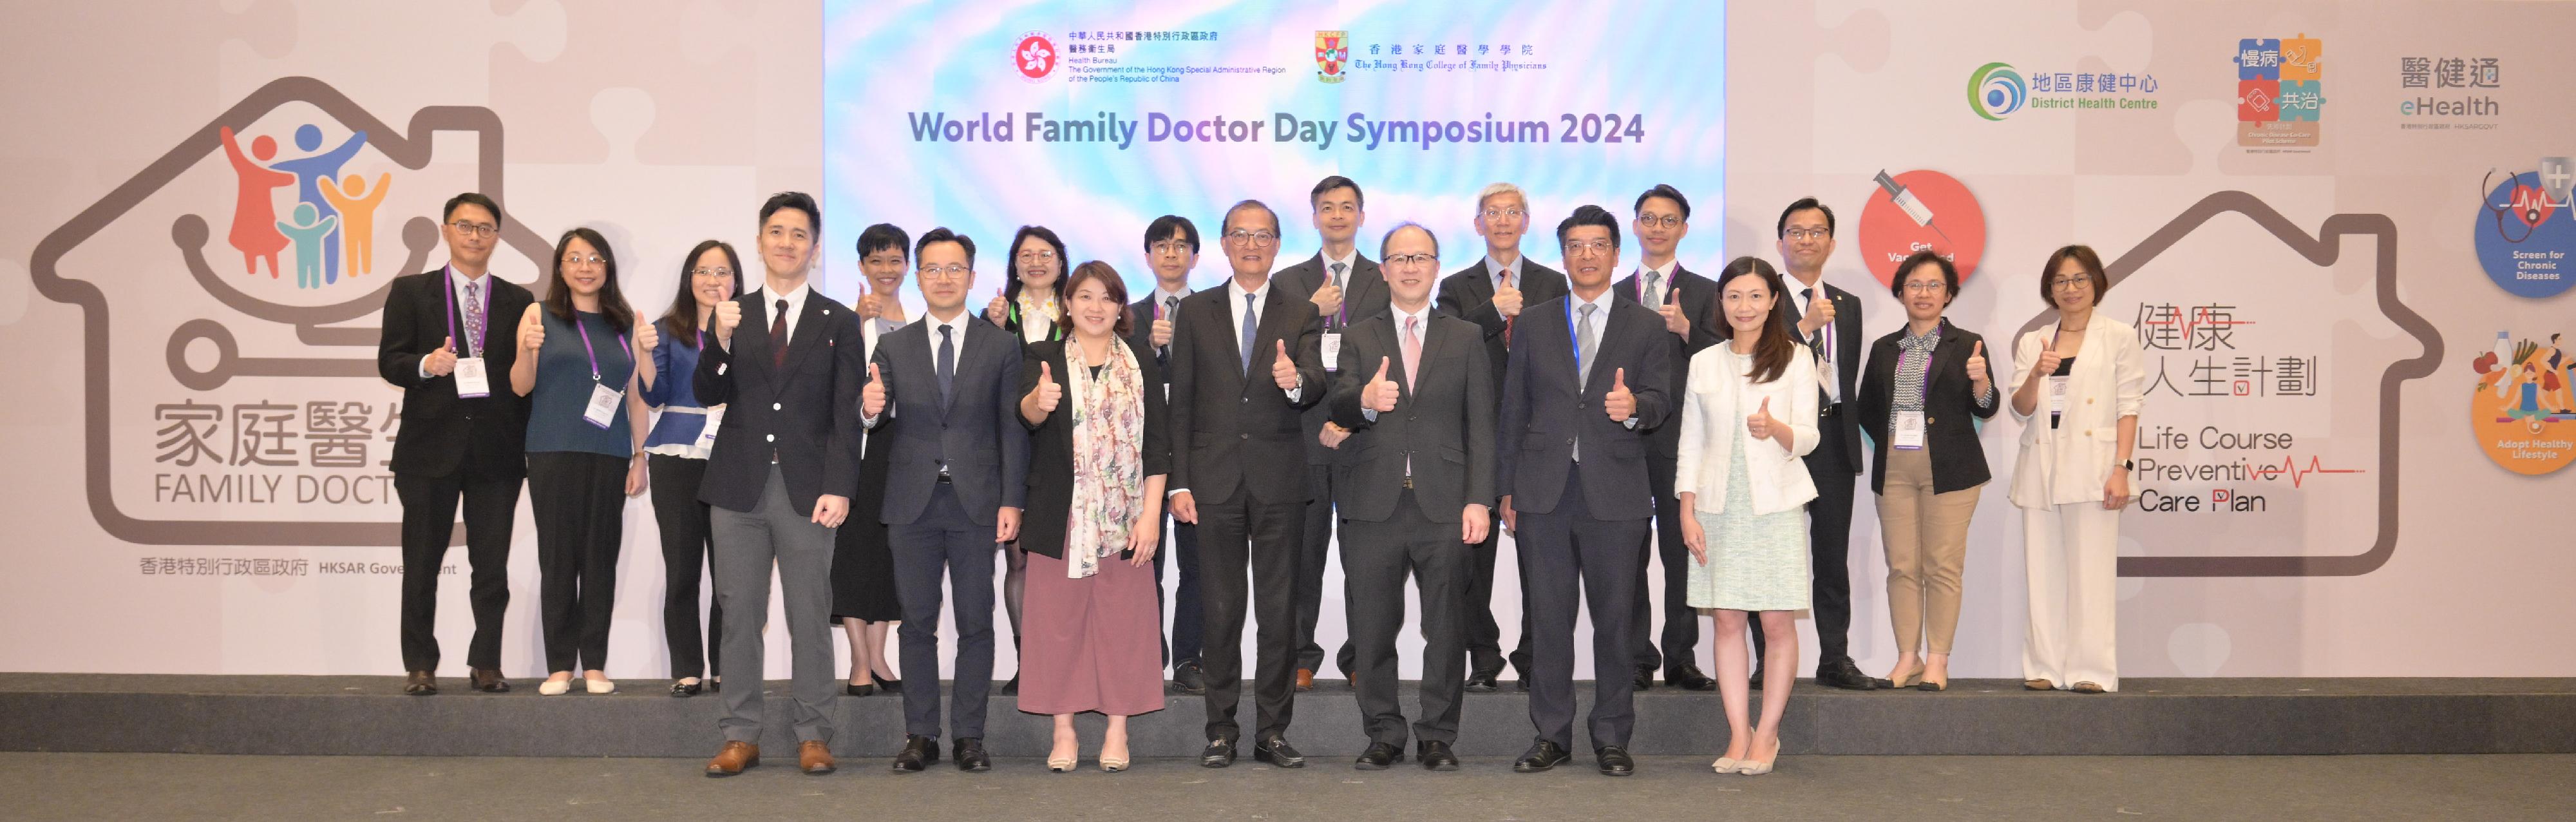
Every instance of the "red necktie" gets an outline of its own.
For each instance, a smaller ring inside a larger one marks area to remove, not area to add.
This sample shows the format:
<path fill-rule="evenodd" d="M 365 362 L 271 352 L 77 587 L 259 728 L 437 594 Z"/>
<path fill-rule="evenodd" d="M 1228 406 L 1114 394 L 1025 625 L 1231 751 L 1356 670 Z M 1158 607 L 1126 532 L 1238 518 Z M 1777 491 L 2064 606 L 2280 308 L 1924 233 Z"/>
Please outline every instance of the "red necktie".
<path fill-rule="evenodd" d="M 770 330 L 770 336 L 773 343 L 773 371 L 783 369 L 789 343 L 787 325 L 788 302 L 783 299 L 775 301 L 774 315 Z"/>

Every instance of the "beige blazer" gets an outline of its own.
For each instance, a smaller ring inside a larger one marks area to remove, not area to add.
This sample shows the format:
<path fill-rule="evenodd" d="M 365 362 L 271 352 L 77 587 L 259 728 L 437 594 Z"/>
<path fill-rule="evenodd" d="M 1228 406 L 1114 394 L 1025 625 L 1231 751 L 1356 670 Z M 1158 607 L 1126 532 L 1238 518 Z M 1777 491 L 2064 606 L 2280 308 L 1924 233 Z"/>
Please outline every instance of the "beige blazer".
<path fill-rule="evenodd" d="M 2102 501 L 2105 484 L 2117 466 L 2117 419 L 2140 414 L 2147 385 L 2142 349 L 2133 328 L 2095 312 L 2071 371 L 2067 406 L 2054 429 L 2049 424 L 2048 395 L 2043 384 L 2031 415 L 2014 414 L 2024 425 L 2009 499 L 2024 509 Z M 2018 391 L 2058 331 L 2054 323 L 2021 337 L 2016 343 L 2014 376 L 2005 390 Z"/>
<path fill-rule="evenodd" d="M 1769 514 L 1798 509 L 1817 495 L 1813 480 L 1801 458 L 1818 445 L 1820 388 L 1817 360 L 1804 344 L 1797 345 L 1788 366 L 1776 381 L 1755 385 L 1745 373 L 1752 359 L 1734 354 L 1730 344 L 1722 342 L 1693 355 L 1682 413 L 1672 424 L 1680 425 L 1675 493 L 1695 492 L 1694 510 L 1714 514 L 1724 510 L 1734 439 L 1732 429 L 1742 428 L 1767 397 L 1771 416 L 1790 428 L 1793 446 L 1785 450 L 1773 441 L 1752 441 L 1746 456 L 1754 514 Z"/>

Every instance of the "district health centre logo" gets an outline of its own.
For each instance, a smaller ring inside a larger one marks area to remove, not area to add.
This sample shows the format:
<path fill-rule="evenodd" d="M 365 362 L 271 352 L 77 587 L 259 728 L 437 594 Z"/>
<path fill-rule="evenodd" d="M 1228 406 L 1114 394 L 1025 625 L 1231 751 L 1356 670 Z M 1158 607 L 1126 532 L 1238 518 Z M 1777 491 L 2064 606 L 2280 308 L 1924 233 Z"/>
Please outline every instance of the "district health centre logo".
<path fill-rule="evenodd" d="M 1999 121 L 2022 108 L 2028 100 L 2028 88 L 2023 78 L 2008 63 L 1992 62 L 1981 66 L 1973 72 L 1969 82 L 1968 95 L 1972 110 L 1985 120 Z"/>
<path fill-rule="evenodd" d="M 2238 143 L 2241 147 L 2271 149 L 2312 148 L 2321 144 L 2322 82 L 2322 40 L 2305 37 L 2303 33 L 2288 39 L 2242 38 L 2231 60 L 2238 70 Z"/>
<path fill-rule="evenodd" d="M 1317 67 L 1317 79 L 1324 83 L 1340 83 L 1346 79 L 1350 60 L 1350 53 L 1348 32 L 1342 30 L 1328 31 L 1318 30 L 1315 35 L 1314 59 Z"/>
<path fill-rule="evenodd" d="M 1028 31 L 1021 36 L 1013 50 L 1014 67 L 1026 81 L 1033 83 L 1041 82 L 1050 76 L 1059 63 L 1057 48 L 1048 35 L 1038 31 Z"/>

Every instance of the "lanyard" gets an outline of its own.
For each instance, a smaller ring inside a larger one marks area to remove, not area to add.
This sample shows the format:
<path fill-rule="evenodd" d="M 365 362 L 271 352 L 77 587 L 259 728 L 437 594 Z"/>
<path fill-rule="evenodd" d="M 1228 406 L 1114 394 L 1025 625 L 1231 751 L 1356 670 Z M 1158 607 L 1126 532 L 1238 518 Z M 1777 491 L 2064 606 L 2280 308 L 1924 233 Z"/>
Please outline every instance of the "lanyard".
<path fill-rule="evenodd" d="M 1569 293 L 1566 299 L 1564 308 L 1569 332 L 1569 342 L 1579 341 L 1573 309 L 1575 297 Z M 1581 353 L 1579 344 L 1569 346 L 1574 350 L 1575 362 L 1575 372 L 1579 383 L 1582 379 L 1584 364 L 1581 358 Z"/>
<path fill-rule="evenodd" d="M 577 336 L 582 339 L 589 361 L 593 382 L 601 382 L 601 376 L 597 359 L 592 343 L 587 334 L 586 322 L 576 313 Z M 622 347 L 628 346 L 625 334 L 618 334 L 618 338 Z"/>
<path fill-rule="evenodd" d="M 457 313 L 452 266 L 443 267 L 445 303 L 447 327 L 455 329 Z M 485 288 L 482 295 L 482 304 L 479 308 L 479 315 L 484 321 L 480 327 L 482 333 L 472 340 L 473 347 L 471 353 L 478 355 L 483 351 L 490 326 L 489 319 L 489 309 L 492 297 L 491 289 Z"/>

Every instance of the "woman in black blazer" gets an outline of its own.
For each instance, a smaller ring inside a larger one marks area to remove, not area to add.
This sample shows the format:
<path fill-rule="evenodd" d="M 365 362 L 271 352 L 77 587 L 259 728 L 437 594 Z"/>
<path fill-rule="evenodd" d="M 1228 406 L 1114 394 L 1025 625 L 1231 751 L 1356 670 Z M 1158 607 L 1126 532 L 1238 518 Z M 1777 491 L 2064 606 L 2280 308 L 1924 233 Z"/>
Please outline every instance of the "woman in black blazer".
<path fill-rule="evenodd" d="M 1149 349 L 1129 339 L 1131 320 L 1121 279 L 1111 266 L 1094 260 L 1075 269 L 1066 289 L 1071 331 L 1065 339 L 1030 343 L 1024 365 L 1020 419 L 1031 428 L 1029 484 L 1019 544 L 1029 557 L 1023 623 L 1029 637 L 1022 645 L 1019 710 L 1054 716 L 1054 739 L 1047 765 L 1056 772 L 1071 770 L 1079 750 L 1072 715 L 1096 710 L 1109 718 L 1098 761 L 1104 770 L 1123 771 L 1129 760 L 1125 717 L 1164 708 L 1159 590 L 1150 563 L 1160 544 L 1161 506 L 1170 459 L 1160 370 Z"/>
<path fill-rule="evenodd" d="M 1887 594 L 1900 658 L 1882 687 L 1904 687 L 1920 680 L 1920 690 L 1946 690 L 1947 664 L 1958 615 L 1967 530 L 1982 485 L 1991 479 L 1974 420 L 1991 417 L 2001 407 L 1980 335 L 1950 325 L 1942 313 L 1959 292 L 1959 277 L 1953 262 L 1928 250 L 1909 256 L 1898 268 L 1892 291 L 1907 311 L 1907 327 L 1878 339 L 1868 355 L 1857 399 L 1858 422 L 1874 442 L 1873 484 L 1889 569 Z"/>

